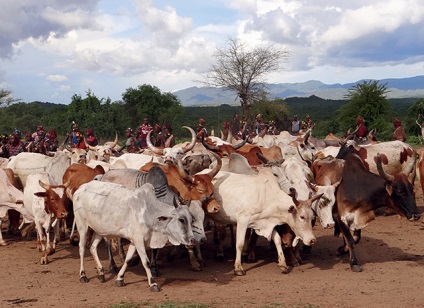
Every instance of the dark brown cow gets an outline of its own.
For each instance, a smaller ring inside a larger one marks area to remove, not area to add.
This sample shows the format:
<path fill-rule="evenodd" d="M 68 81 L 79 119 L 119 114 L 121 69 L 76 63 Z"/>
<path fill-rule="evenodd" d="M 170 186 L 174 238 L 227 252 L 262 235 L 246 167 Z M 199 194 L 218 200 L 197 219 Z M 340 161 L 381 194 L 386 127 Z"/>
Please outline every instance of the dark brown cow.
<path fill-rule="evenodd" d="M 212 214 L 216 213 L 220 210 L 220 206 L 213 196 L 214 186 L 212 182 L 213 177 L 218 173 L 221 168 L 222 164 L 221 158 L 217 154 L 213 153 L 213 154 L 217 160 L 217 165 L 207 174 L 196 174 L 192 176 L 187 174 L 184 169 L 180 160 L 178 160 L 178 165 L 166 165 L 150 162 L 140 168 L 140 170 L 148 172 L 153 166 L 158 165 L 165 173 L 170 187 L 174 192 L 179 194 L 184 200 L 203 200 L 203 207 L 205 211 Z"/>
<path fill-rule="evenodd" d="M 380 175 L 375 174 L 367 170 L 363 162 L 359 156 L 355 154 L 351 154 L 346 158 L 342 174 L 342 180 L 337 190 L 336 195 L 337 205 L 333 207 L 333 215 L 336 223 L 335 234 L 337 236 L 342 233 L 344 240 L 344 244 L 337 250 L 341 254 L 345 254 L 349 252 L 351 270 L 359 273 L 362 269 L 358 262 L 354 252 L 354 245 L 359 243 L 361 236 L 361 230 L 370 222 L 375 219 L 374 210 L 379 208 L 388 206 L 401 216 L 405 216 L 409 219 L 414 219 L 419 215 L 415 201 L 414 190 L 412 185 L 405 174 L 399 173 L 392 175 L 385 173 L 382 167 L 380 153 L 376 158 L 376 164 Z"/>

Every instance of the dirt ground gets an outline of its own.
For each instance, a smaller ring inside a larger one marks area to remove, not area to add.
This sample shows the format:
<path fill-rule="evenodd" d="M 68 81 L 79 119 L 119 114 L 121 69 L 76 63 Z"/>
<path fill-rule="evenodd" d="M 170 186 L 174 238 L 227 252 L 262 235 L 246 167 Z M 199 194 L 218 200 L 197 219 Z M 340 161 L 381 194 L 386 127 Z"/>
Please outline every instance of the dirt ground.
<path fill-rule="evenodd" d="M 0 278 L 3 283 L 0 289 L 0 307 L 105 307 L 122 303 L 150 306 L 168 302 L 176 304 L 204 304 L 213 307 L 366 307 L 424 307 L 424 225 L 421 220 L 413 222 L 393 216 L 379 216 L 362 231 L 362 239 L 356 250 L 358 259 L 365 271 L 358 273 L 351 273 L 347 257 L 339 258 L 335 252 L 343 239 L 334 237 L 333 230 L 323 230 L 319 224 L 314 228 L 318 240 L 311 254 L 303 255 L 304 263 L 287 274 L 282 274 L 276 264 L 276 254 L 265 239 L 258 242 L 258 263 L 244 264 L 247 275 L 242 277 L 232 275 L 235 250 L 231 248 L 230 242 L 226 243 L 226 262 L 215 262 L 215 248 L 211 238 L 202 248 L 207 263 L 202 272 L 190 271 L 187 257 L 181 257 L 170 263 L 163 258 L 160 277 L 157 281 L 162 289 L 159 293 L 149 292 L 145 272 L 141 265 L 129 268 L 125 276 L 126 287 L 115 287 L 115 276 L 106 271 L 106 282 L 102 283 L 97 279 L 94 261 L 87 250 L 85 259 L 87 275 L 90 279 L 89 283 L 79 283 L 79 257 L 78 248 L 70 245 L 68 241 L 60 243 L 57 252 L 50 257 L 50 264 L 39 265 L 40 254 L 37 250 L 35 240 L 26 241 L 16 236 L 5 236 L 9 245 L 0 248 Z M 417 181 L 415 188 L 420 213 L 424 212 L 423 194 Z M 99 247 L 100 256 L 106 269 L 108 264 L 102 243 Z"/>

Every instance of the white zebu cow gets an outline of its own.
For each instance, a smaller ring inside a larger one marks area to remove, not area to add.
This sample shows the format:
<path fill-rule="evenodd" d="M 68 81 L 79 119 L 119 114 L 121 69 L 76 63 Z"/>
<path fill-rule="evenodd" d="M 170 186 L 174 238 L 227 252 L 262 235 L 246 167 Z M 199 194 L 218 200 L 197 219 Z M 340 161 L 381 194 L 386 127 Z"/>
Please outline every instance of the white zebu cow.
<path fill-rule="evenodd" d="M 273 240 L 276 245 L 278 253 L 278 264 L 283 272 L 287 272 L 287 266 L 281 245 L 281 238 L 274 228 L 278 225 L 284 224 L 288 224 L 296 235 L 295 245 L 300 238 L 306 245 L 311 245 L 315 243 L 316 239 L 312 231 L 312 227 L 311 222 L 314 215 L 311 208 L 311 204 L 318 196 L 306 201 L 302 201 L 295 203 L 291 197 L 281 190 L 275 178 L 270 169 L 263 169 L 256 175 L 243 175 L 225 172 L 219 172 L 214 179 L 215 183 L 214 195 L 221 207 L 221 211 L 209 217 L 219 223 L 225 225 L 231 224 L 237 225 L 236 240 L 236 257 L 234 267 L 234 273 L 237 275 L 245 275 L 241 262 L 241 257 L 247 228 L 251 228 L 255 230 L 257 234 L 264 236 L 269 240 Z"/>
<path fill-rule="evenodd" d="M 2 224 L 2 219 L 7 215 L 7 211 L 11 209 L 15 210 L 19 212 L 23 215 L 25 222 L 30 222 L 31 218 L 26 211 L 23 204 L 24 198 L 23 192 L 18 189 L 12 185 L 3 169 L 0 169 L 0 228 Z M 6 244 L 2 237 L 1 228 L 0 229 L 0 245 L 6 245 Z"/>
<path fill-rule="evenodd" d="M 29 174 L 47 172 L 51 178 L 53 185 L 57 185 L 62 184 L 63 175 L 71 163 L 69 153 L 60 152 L 56 152 L 54 156 L 52 157 L 37 153 L 22 152 L 16 156 L 11 159 L 7 166 L 9 168 L 13 170 L 15 174 L 20 180 L 24 189 L 26 185 L 26 180 Z"/>
<path fill-rule="evenodd" d="M 193 149 L 196 143 L 196 134 L 192 128 L 187 126 L 182 127 L 189 130 L 191 134 L 191 142 L 183 146 L 179 144 L 177 144 L 171 148 L 167 147 L 163 148 L 158 148 L 154 146 L 151 142 L 151 131 L 148 132 L 146 139 L 147 145 L 150 150 L 156 154 L 161 155 L 163 158 L 165 163 L 176 164 L 178 159 L 182 159 L 185 153 Z"/>
<path fill-rule="evenodd" d="M 183 205 L 175 207 L 161 202 L 156 198 L 154 187 L 148 183 L 138 188 L 130 188 L 117 184 L 98 181 L 92 181 L 81 186 L 74 194 L 74 205 L 75 221 L 80 234 L 79 250 L 81 259 L 80 282 L 88 282 L 84 267 L 84 257 L 87 234 L 89 226 L 94 232 L 90 250 L 96 263 L 100 281 L 104 281 L 104 271 L 97 254 L 97 244 L 105 237 L 120 237 L 128 239 L 130 242 L 125 261 L 117 276 L 116 283 L 119 287 L 125 285 L 123 278 L 129 262 L 137 250 L 147 275 L 150 291 L 160 291 L 159 286 L 154 282 L 151 272 L 145 246 L 146 242 L 152 248 L 162 248 L 168 240 L 174 245 L 191 245 L 195 242 L 191 222 L 192 218 L 187 206 Z"/>
<path fill-rule="evenodd" d="M 49 185 L 53 182 L 48 173 L 31 174 L 27 176 L 26 182 L 26 186 L 24 190 L 24 206 L 34 222 L 37 232 L 37 245 L 42 253 L 40 264 L 47 264 L 48 262 L 47 256 L 54 253 L 56 245 L 59 240 L 59 224 L 56 219 L 64 219 L 68 214 L 65 207 L 66 194 L 65 190 L 69 183 L 62 185 Z M 52 225 L 54 229 L 53 245 L 50 244 L 50 232 Z"/>

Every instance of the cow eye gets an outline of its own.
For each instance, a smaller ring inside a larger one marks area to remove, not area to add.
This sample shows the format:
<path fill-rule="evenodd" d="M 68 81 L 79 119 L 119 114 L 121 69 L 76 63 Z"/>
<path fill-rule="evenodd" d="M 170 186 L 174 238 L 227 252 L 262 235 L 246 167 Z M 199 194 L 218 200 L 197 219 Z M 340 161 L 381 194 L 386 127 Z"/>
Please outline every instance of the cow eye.
<path fill-rule="evenodd" d="M 305 216 L 301 215 L 300 214 L 300 219 L 303 220 L 305 220 Z"/>
<path fill-rule="evenodd" d="M 179 219 L 180 223 L 185 224 L 185 220 L 182 218 Z"/>

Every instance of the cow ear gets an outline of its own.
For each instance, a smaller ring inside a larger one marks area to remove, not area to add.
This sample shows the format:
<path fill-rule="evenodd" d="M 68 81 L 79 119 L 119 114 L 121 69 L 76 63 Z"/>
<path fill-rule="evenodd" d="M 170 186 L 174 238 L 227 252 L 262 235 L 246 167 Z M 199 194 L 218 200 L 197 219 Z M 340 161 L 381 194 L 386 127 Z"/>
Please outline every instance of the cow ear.
<path fill-rule="evenodd" d="M 288 212 L 293 214 L 296 210 L 296 207 L 293 205 L 291 205 L 288 210 Z"/>
<path fill-rule="evenodd" d="M 386 190 L 390 197 L 391 195 L 392 197 L 393 192 L 393 188 L 390 184 L 386 184 Z"/>
<path fill-rule="evenodd" d="M 35 196 L 43 198 L 47 196 L 46 192 L 38 192 L 34 193 Z"/>

